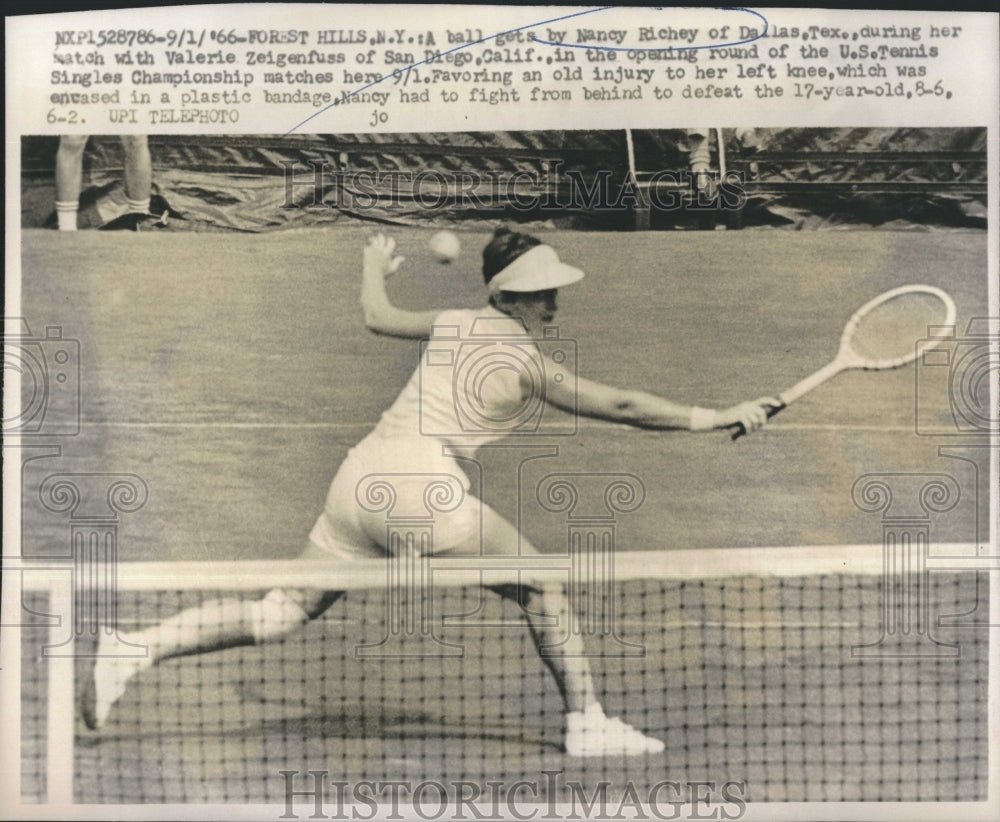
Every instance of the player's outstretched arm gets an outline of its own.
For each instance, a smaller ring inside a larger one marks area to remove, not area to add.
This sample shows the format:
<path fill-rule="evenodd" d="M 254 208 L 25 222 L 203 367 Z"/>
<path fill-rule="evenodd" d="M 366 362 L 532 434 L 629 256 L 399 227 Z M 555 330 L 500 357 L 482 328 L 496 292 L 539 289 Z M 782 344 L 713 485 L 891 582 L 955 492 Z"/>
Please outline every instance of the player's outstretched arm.
<path fill-rule="evenodd" d="M 369 239 L 364 249 L 361 297 L 365 325 L 371 330 L 378 333 L 407 338 L 423 338 L 430 335 L 433 322 L 441 310 L 423 311 L 409 311 L 395 307 L 389 300 L 384 282 L 397 271 L 404 260 L 403 256 L 395 256 L 395 240 L 380 233 Z"/>
<path fill-rule="evenodd" d="M 733 428 L 741 425 L 749 432 L 757 430 L 767 422 L 767 407 L 781 405 L 776 398 L 764 397 L 719 411 L 676 403 L 656 395 L 641 391 L 621 389 L 578 377 L 574 378 L 563 368 L 546 359 L 546 400 L 557 407 L 586 416 L 648 429 L 704 431 Z"/>

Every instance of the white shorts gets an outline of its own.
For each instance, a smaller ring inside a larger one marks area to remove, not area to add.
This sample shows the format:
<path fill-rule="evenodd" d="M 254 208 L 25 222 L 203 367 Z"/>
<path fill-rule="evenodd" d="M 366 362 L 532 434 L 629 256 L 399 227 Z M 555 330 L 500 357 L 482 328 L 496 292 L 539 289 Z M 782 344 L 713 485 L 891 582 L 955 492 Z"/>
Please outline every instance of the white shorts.
<path fill-rule="evenodd" d="M 425 542 L 415 546 L 421 553 L 437 553 L 470 544 L 478 537 L 481 523 L 480 501 L 469 493 L 470 481 L 455 459 L 442 453 L 443 442 L 429 437 L 387 438 L 371 434 L 350 451 L 331 483 L 323 511 L 311 532 L 306 555 L 315 558 L 338 557 L 344 559 L 382 558 L 390 554 L 393 537 L 405 539 L 406 533 L 426 535 Z"/>

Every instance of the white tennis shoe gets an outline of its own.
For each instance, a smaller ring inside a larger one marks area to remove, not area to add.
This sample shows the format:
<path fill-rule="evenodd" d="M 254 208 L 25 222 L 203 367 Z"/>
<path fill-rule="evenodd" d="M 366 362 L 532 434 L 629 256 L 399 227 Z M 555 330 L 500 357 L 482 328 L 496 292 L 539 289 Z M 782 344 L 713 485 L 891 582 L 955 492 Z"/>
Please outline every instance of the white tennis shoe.
<path fill-rule="evenodd" d="M 107 635 L 103 635 L 98 645 L 97 658 L 91 674 L 84 687 L 81 704 L 81 712 L 84 723 L 90 730 L 96 730 L 104 724 L 112 708 L 124 694 L 129 682 L 137 673 L 151 664 L 149 657 L 130 657 L 114 656 Z"/>
<path fill-rule="evenodd" d="M 659 754 L 665 749 L 665 742 L 646 735 L 619 719 L 606 717 L 599 705 L 593 705 L 585 711 L 567 713 L 567 730 L 565 742 L 566 752 L 570 755 L 579 757 L 636 755 Z"/>

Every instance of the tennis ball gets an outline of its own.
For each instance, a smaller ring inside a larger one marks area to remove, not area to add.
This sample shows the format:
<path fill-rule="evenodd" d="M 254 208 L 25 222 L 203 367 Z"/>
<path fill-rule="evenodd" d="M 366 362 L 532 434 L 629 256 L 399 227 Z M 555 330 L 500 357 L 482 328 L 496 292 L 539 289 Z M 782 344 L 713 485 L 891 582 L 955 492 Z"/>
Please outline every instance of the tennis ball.
<path fill-rule="evenodd" d="M 442 230 L 432 235 L 428 243 L 430 249 L 440 263 L 449 263 L 459 256 L 461 246 L 458 238 L 452 231 Z"/>

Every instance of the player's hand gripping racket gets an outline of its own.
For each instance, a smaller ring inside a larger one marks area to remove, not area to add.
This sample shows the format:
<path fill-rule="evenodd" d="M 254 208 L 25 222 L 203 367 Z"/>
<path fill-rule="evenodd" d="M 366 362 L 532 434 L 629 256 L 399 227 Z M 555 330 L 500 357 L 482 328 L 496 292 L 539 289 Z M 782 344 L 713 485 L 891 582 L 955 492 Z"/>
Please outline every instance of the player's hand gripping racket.
<path fill-rule="evenodd" d="M 955 326 L 956 309 L 952 298 L 940 288 L 924 285 L 907 285 L 887 291 L 866 303 L 854 313 L 845 326 L 837 355 L 833 361 L 779 395 L 780 405 L 768 407 L 767 416 L 772 417 L 805 394 L 843 371 L 852 369 L 875 370 L 895 369 L 911 362 L 924 352 L 935 347 L 947 338 L 943 329 L 940 337 L 934 338 L 934 327 Z M 735 440 L 747 432 L 740 424 L 731 437 Z"/>

